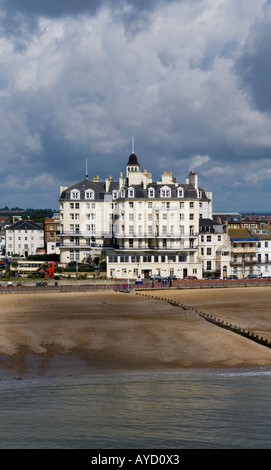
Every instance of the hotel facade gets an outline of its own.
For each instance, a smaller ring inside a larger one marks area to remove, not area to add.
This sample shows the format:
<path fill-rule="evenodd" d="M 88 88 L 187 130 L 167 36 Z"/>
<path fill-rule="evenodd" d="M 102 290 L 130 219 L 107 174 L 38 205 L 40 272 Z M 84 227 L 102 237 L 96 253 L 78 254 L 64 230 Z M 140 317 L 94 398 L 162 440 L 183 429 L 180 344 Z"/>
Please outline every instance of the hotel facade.
<path fill-rule="evenodd" d="M 146 279 L 153 275 L 168 276 L 173 275 L 183 278 L 187 276 L 196 276 L 202 279 L 202 261 L 199 255 L 199 219 L 212 219 L 212 194 L 200 188 L 197 174 L 190 171 L 185 183 L 178 183 L 170 171 L 164 171 L 160 181 L 152 181 L 152 174 L 146 170 L 141 171 L 137 157 L 133 152 L 127 161 L 125 177 L 121 171 L 118 181 L 113 181 L 111 175 L 102 182 L 97 175 L 91 181 L 88 177 L 70 187 L 60 187 L 60 262 L 66 264 L 73 261 L 85 262 L 97 256 L 106 260 L 108 278 L 126 279 L 135 280 L 139 278 Z"/>

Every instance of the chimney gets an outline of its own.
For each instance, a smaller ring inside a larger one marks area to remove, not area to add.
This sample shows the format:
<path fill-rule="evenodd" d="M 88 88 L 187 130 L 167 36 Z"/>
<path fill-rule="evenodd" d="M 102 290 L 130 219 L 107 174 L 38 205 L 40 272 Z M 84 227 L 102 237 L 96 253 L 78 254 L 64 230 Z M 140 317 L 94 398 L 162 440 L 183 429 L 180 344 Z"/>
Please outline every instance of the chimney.
<path fill-rule="evenodd" d="M 193 170 L 190 170 L 189 175 L 189 184 L 190 184 L 196 189 L 198 189 L 198 175 L 196 172 L 195 174 Z"/>
<path fill-rule="evenodd" d="M 112 175 L 109 175 L 109 178 L 106 178 L 105 184 L 106 192 L 108 192 L 110 187 L 110 184 L 113 180 Z"/>
<path fill-rule="evenodd" d="M 99 181 L 99 175 L 95 175 L 94 177 L 94 181 L 97 181 L 95 182 Z"/>

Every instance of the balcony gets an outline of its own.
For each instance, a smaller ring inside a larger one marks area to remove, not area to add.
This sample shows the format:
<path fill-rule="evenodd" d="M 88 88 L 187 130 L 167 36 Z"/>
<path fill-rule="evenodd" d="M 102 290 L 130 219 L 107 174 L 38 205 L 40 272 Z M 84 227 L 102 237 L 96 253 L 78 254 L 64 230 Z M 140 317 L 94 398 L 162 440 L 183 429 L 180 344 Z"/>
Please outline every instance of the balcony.
<path fill-rule="evenodd" d="M 257 264 L 257 260 L 256 258 L 250 259 L 246 259 L 244 260 L 240 258 L 235 259 L 237 260 L 232 260 L 230 263 L 231 266 L 252 266 Z"/>
<path fill-rule="evenodd" d="M 237 246 L 237 247 L 232 246 L 231 248 L 231 252 L 234 253 L 239 254 L 252 253 L 256 253 L 257 249 L 256 245 L 255 245 L 251 247 L 246 246 L 246 247 Z"/>
<path fill-rule="evenodd" d="M 126 238 L 130 239 L 141 238 L 163 239 L 168 238 L 166 239 L 174 238 L 183 239 L 192 238 L 196 238 L 198 237 L 198 233 L 192 232 L 186 233 L 186 234 L 178 232 L 173 232 L 161 233 L 147 232 L 149 233 L 143 232 L 137 232 L 121 231 L 120 232 L 116 232 L 113 236 L 118 239 L 121 238 L 121 239 Z"/>
<path fill-rule="evenodd" d="M 174 245 L 167 247 L 157 247 L 153 246 L 149 247 L 150 246 L 144 247 L 125 247 L 117 245 L 113 246 L 114 251 L 133 252 L 151 252 L 154 254 L 171 252 L 178 253 L 193 253 L 197 251 L 197 247 L 181 247 L 178 245 Z"/>
<path fill-rule="evenodd" d="M 57 231 L 56 234 L 60 237 L 79 237 L 90 238 L 94 237 L 95 238 L 108 237 L 108 234 L 100 232 L 94 231 L 71 231 L 63 232 Z M 110 234 L 110 238 L 112 235 L 113 234 Z"/>
<path fill-rule="evenodd" d="M 76 249 L 86 249 L 95 251 L 96 250 L 100 250 L 105 246 L 103 245 L 99 245 L 94 243 L 90 244 L 87 243 L 83 241 L 80 241 L 80 243 L 72 242 L 66 240 L 62 242 L 60 242 L 56 245 L 59 247 L 62 247 Z"/>

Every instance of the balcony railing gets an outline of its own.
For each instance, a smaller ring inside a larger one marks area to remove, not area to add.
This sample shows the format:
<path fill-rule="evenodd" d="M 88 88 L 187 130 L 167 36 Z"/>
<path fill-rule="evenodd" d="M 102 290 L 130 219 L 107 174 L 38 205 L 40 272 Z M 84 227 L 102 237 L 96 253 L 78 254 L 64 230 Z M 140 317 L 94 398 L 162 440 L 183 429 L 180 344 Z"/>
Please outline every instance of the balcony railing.
<path fill-rule="evenodd" d="M 152 238 L 156 239 L 159 238 L 161 239 L 166 238 L 170 239 L 171 238 L 185 239 L 190 238 L 196 238 L 198 235 L 198 233 L 194 232 L 185 233 L 175 232 L 160 233 L 150 232 L 137 232 L 121 231 L 113 234 L 114 238 L 131 238 L 129 239 L 136 238 Z"/>

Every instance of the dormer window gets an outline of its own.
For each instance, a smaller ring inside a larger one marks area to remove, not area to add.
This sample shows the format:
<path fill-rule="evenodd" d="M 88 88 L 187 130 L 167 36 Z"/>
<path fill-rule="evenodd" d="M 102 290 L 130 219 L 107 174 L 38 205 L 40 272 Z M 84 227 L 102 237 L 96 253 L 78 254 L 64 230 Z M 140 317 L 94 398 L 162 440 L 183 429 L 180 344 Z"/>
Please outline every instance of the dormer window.
<path fill-rule="evenodd" d="M 85 199 L 94 199 L 94 191 L 89 189 L 85 191 Z"/>
<path fill-rule="evenodd" d="M 162 189 L 161 187 L 160 193 L 160 197 L 163 198 L 167 198 L 171 197 L 171 189 L 169 187 L 165 186 Z"/>
<path fill-rule="evenodd" d="M 121 197 L 124 198 L 125 198 L 125 189 L 121 189 Z"/>
<path fill-rule="evenodd" d="M 80 191 L 76 189 L 75 189 L 71 191 L 70 195 L 71 199 L 80 199 Z"/>
<path fill-rule="evenodd" d="M 128 188 L 128 197 L 134 197 L 134 188 L 132 187 L 130 188 Z"/>
<path fill-rule="evenodd" d="M 154 198 L 155 196 L 155 192 L 154 188 L 149 188 L 148 191 L 148 197 L 150 198 Z"/>
<path fill-rule="evenodd" d="M 184 193 L 183 188 L 178 188 L 177 193 L 177 197 L 180 198 L 184 197 Z"/>
<path fill-rule="evenodd" d="M 113 190 L 112 193 L 112 197 L 113 199 L 117 199 L 118 198 L 118 194 L 117 190 Z"/>

